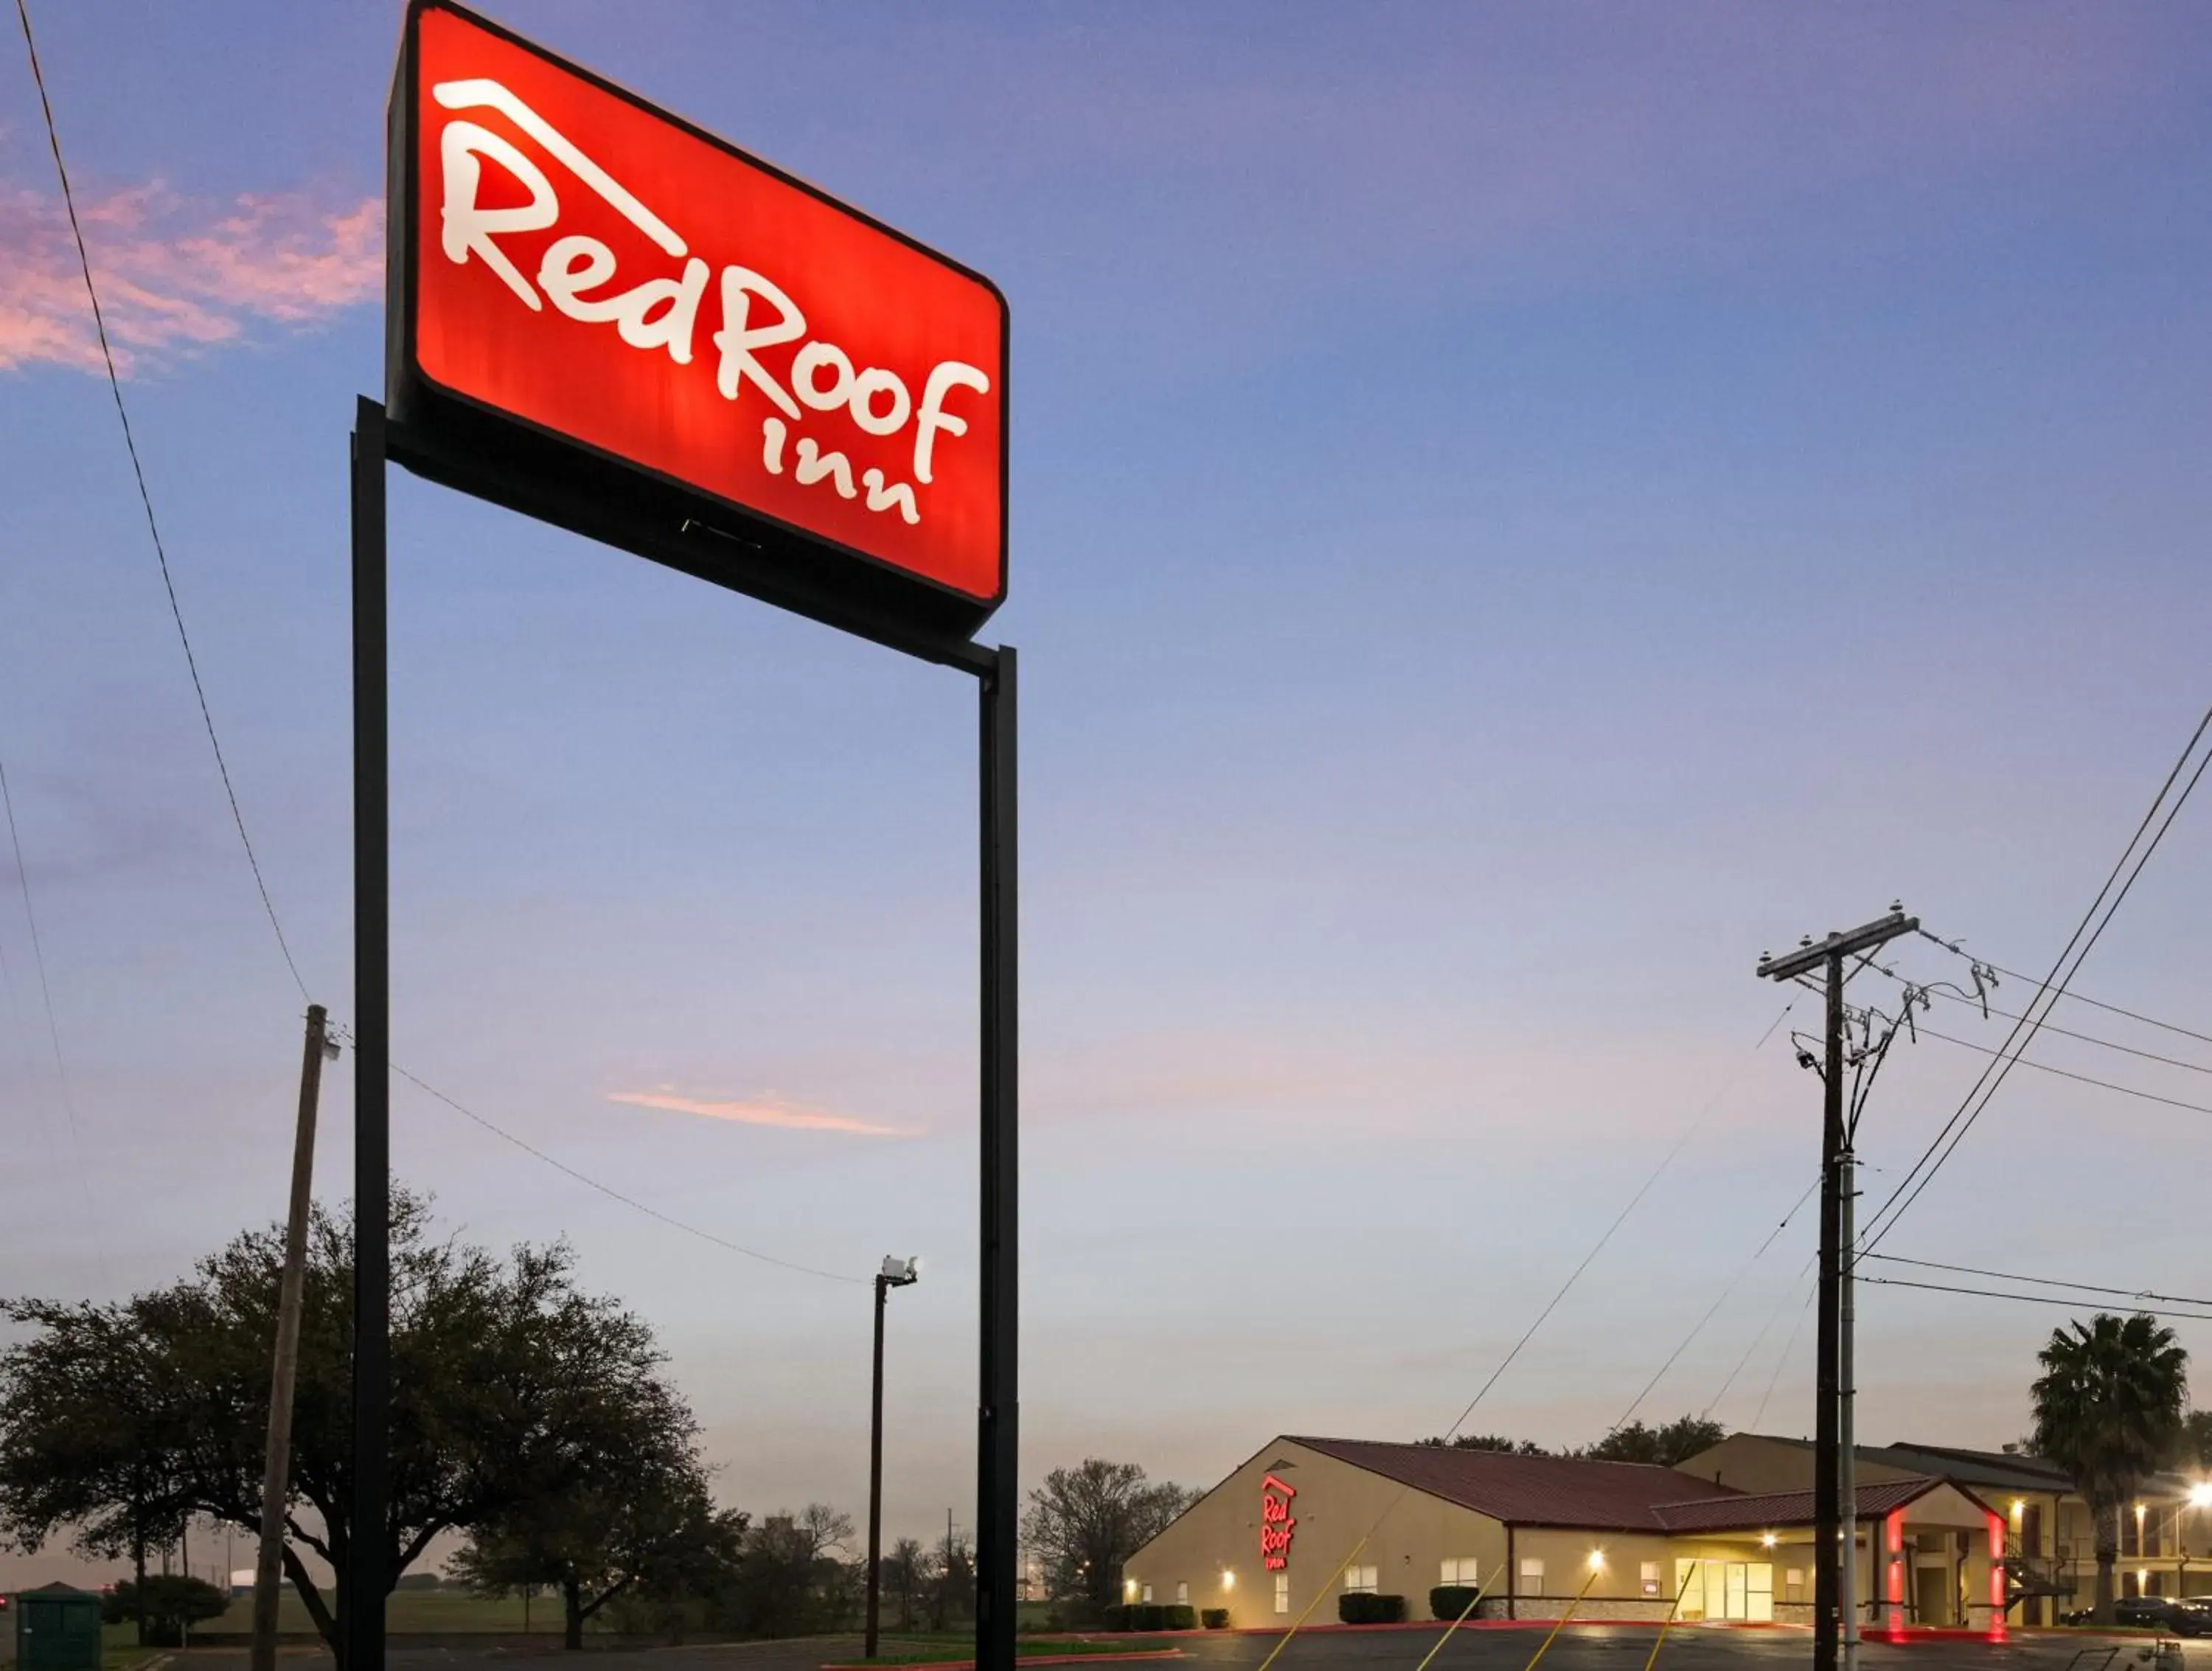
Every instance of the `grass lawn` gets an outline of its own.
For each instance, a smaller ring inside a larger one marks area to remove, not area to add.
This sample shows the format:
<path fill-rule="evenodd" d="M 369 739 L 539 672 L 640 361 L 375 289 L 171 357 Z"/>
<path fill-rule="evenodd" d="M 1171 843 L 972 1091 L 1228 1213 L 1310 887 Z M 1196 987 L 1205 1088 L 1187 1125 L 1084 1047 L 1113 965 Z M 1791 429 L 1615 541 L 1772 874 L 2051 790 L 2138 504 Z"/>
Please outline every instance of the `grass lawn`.
<path fill-rule="evenodd" d="M 485 1599 L 457 1590 L 399 1589 L 389 1595 L 386 1607 L 386 1628 L 393 1633 L 435 1632 L 528 1632 L 558 1637 L 562 1628 L 562 1607 L 557 1596 L 541 1594 L 526 1604 L 520 1597 Z M 314 1627 L 295 1591 L 288 1583 L 279 1601 L 279 1632 L 310 1632 Z M 251 1629 L 251 1596 L 234 1598 L 228 1613 L 201 1629 L 244 1632 Z M 604 1626 L 596 1619 L 586 1621 L 587 1634 Z"/>
<path fill-rule="evenodd" d="M 930 1664 L 974 1659 L 975 1638 L 948 1635 L 939 1637 L 884 1637 L 875 1663 L 895 1665 Z M 1045 1638 L 1019 1638 L 1017 1642 L 1017 1657 L 1075 1656 L 1112 1656 L 1158 1648 L 1158 1643 L 1142 1638 L 1106 1640 Z"/>
<path fill-rule="evenodd" d="M 103 1624 L 101 1632 L 102 1646 L 101 1671 L 124 1671 L 169 1650 L 158 1648 L 139 1646 L 137 1642 L 137 1626 L 127 1622 L 118 1625 Z"/>

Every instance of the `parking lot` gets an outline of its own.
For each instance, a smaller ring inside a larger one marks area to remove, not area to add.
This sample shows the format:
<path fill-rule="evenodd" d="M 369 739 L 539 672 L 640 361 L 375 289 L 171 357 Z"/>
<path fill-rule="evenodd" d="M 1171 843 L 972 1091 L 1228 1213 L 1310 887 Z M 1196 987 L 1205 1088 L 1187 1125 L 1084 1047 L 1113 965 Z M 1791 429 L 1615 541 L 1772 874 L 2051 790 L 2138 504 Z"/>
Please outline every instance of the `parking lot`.
<path fill-rule="evenodd" d="M 2006 1644 L 1944 1639 L 1865 1643 L 1861 1654 L 1864 1671 L 1932 1671 L 1940 1667 L 1990 1667 L 1994 1671 L 2064 1671 L 2079 1660 L 2078 1671 L 2150 1671 L 2148 1638 L 2067 1632 L 2016 1635 Z M 859 1658 L 857 1637 L 689 1645 L 641 1650 L 592 1650 L 575 1657 L 594 1671 L 806 1671 Z M 1690 1627 L 1668 1632 L 1659 1658 L 1665 1671 L 1728 1671 L 1807 1663 L 1812 1645 L 1805 1632 L 1786 1629 L 1747 1631 Z M 1425 1629 L 1311 1632 L 1295 1638 L 1275 1663 L 1280 1671 L 1413 1671 L 1437 1640 Z M 1635 1671 L 1650 1655 L 1656 1633 L 1649 1626 L 1570 1625 L 1553 1640 L 1542 1662 L 1547 1671 Z M 1474 1629 L 1457 1632 L 1431 1663 L 1431 1671 L 1522 1671 L 1545 1639 L 1541 1629 Z M 459 1671 L 488 1662 L 558 1657 L 560 1650 L 550 1643 L 544 1649 L 393 1646 L 387 1657 L 392 1671 Z M 1273 1636 L 1222 1633 L 1170 1638 L 1194 1666 L 1256 1668 L 1276 1644 Z M 195 1649 L 165 1656 L 147 1671 L 246 1671 L 246 1654 L 240 1649 Z M 305 1648 L 284 1650 L 285 1671 L 325 1671 L 328 1654 Z M 2212 1639 L 2181 1644 L 2189 1671 L 2212 1671 Z"/>

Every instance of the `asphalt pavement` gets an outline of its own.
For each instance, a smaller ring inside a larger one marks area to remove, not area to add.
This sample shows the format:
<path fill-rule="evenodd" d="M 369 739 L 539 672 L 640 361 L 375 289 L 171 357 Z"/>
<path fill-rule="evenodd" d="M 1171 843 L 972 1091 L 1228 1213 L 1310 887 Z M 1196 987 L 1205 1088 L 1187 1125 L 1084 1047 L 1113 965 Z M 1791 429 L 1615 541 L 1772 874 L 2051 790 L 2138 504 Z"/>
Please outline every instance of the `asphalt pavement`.
<path fill-rule="evenodd" d="M 1972 1667 L 2005 1671 L 2154 1671 L 2145 1638 L 2106 1638 L 2072 1632 L 2015 1636 L 2006 1644 L 1944 1639 L 1863 1644 L 1863 1671 L 1950 1671 Z M 817 1671 L 823 1665 L 858 1660 L 857 1637 L 631 1649 L 592 1649 L 572 1657 L 579 1671 Z M 1767 1667 L 1805 1666 L 1810 1659 L 1810 1638 L 1802 1632 L 1684 1627 L 1668 1633 L 1656 1671 L 1762 1671 Z M 1271 1671 L 1414 1671 L 1437 1642 L 1433 1630 L 1305 1632 L 1291 1642 Z M 1570 1625 L 1544 1654 L 1543 1671 L 1642 1671 L 1656 1635 L 1650 1626 Z M 1428 1671 L 1524 1671 L 1545 1638 L 1542 1630 L 1472 1629 L 1455 1632 Z M 568 1658 L 551 1643 L 542 1648 L 392 1647 L 387 1671 L 468 1671 L 492 1662 L 532 1662 Z M 1275 1636 L 1224 1632 L 1171 1637 L 1194 1671 L 1255 1671 L 1277 1643 Z M 196 1649 L 177 1652 L 146 1671 L 247 1671 L 243 1649 Z M 331 1671 L 329 1655 L 319 1649 L 287 1648 L 280 1658 L 281 1671 Z M 2183 1644 L 2186 1671 L 2212 1671 L 2212 1638 Z M 1130 1671 L 1172 1671 L 1173 1662 L 1145 1660 Z M 1100 1671 L 1114 1662 L 1102 1656 Z"/>

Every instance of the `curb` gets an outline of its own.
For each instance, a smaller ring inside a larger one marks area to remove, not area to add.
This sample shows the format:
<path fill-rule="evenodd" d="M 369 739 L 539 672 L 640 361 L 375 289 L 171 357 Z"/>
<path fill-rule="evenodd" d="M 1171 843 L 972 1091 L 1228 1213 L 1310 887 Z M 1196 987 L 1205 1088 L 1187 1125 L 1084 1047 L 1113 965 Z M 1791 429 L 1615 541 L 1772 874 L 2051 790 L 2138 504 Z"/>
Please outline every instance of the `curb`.
<path fill-rule="evenodd" d="M 1185 1656 L 1180 1648 L 1088 1654 L 1018 1656 L 1016 1667 L 1085 1664 L 1101 1662 L 1153 1661 Z M 819 1671 L 974 1671 L 976 1662 L 973 1657 L 957 1660 L 908 1662 L 902 1665 L 885 1666 L 882 1662 L 830 1662 L 821 1667 Z"/>

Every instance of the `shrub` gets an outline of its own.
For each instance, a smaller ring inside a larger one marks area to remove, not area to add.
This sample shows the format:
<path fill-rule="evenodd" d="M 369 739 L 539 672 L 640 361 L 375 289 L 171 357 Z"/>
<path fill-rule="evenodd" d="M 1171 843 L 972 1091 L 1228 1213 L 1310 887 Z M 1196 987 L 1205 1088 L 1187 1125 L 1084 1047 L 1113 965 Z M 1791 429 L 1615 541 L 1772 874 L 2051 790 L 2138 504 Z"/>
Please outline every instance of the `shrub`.
<path fill-rule="evenodd" d="M 1356 1625 L 1396 1623 L 1404 1622 L 1407 1617 L 1407 1603 L 1402 1595 L 1347 1592 L 1339 1597 L 1339 1617 L 1343 1623 Z"/>
<path fill-rule="evenodd" d="M 1450 1621 L 1459 1619 L 1473 1605 L 1480 1593 L 1476 1586 L 1440 1585 L 1431 1589 L 1429 1598 L 1432 1616 L 1440 1620 Z"/>
<path fill-rule="evenodd" d="M 1196 1610 L 1192 1605 L 1179 1603 L 1165 1605 L 1160 1609 L 1163 1618 L 1159 1628 L 1173 1631 L 1192 1631 L 1199 1628 L 1199 1617 Z"/>
<path fill-rule="evenodd" d="M 1103 1607 L 1100 1622 L 1103 1630 L 1109 1632 L 1126 1632 L 1132 1628 L 1130 1619 L 1132 1607 L 1127 1604 L 1114 1603 Z"/>
<path fill-rule="evenodd" d="M 1204 1628 L 1210 1630 L 1221 1630 L 1229 1628 L 1231 1618 L 1230 1609 L 1224 1608 L 1208 1608 L 1202 1611 L 1201 1620 Z"/>

